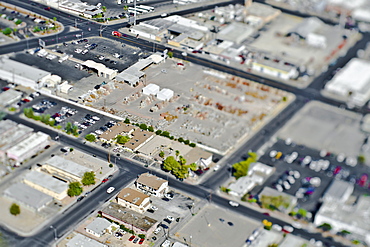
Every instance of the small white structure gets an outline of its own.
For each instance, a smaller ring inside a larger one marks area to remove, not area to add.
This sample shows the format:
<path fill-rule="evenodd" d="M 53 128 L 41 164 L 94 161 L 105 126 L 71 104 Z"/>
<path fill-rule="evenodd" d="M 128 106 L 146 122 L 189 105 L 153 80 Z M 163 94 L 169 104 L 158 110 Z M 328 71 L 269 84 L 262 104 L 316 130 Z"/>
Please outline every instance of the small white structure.
<path fill-rule="evenodd" d="M 106 229 L 110 227 L 111 225 L 111 223 L 107 220 L 103 218 L 95 218 L 94 221 L 85 227 L 85 231 L 90 234 L 94 235 L 96 237 L 100 237 L 105 233 Z"/>
<path fill-rule="evenodd" d="M 108 245 L 103 244 L 95 240 L 78 233 L 73 237 L 73 238 L 66 243 L 66 247 L 75 247 L 80 246 L 97 247 L 108 247 Z"/>
<path fill-rule="evenodd" d="M 54 87 L 59 84 L 60 84 L 62 79 L 61 78 L 60 76 L 56 75 L 49 75 L 45 77 L 40 80 L 40 84 L 45 87 Z"/>
<path fill-rule="evenodd" d="M 5 107 L 21 99 L 22 95 L 22 92 L 17 91 L 13 89 L 10 89 L 0 94 L 0 107 Z"/>
<path fill-rule="evenodd" d="M 323 49 L 326 48 L 327 44 L 326 43 L 326 37 L 322 35 L 320 35 L 313 33 L 309 33 L 307 36 L 306 41 L 309 46 L 321 48 Z"/>
<path fill-rule="evenodd" d="M 347 100 L 357 106 L 363 106 L 370 98 L 370 62 L 368 61 L 356 58 L 353 58 L 348 62 L 346 66 L 339 71 L 325 86 L 325 90 L 335 95 L 341 96 L 343 99 Z"/>
<path fill-rule="evenodd" d="M 158 85 L 154 84 L 151 84 L 147 85 L 147 86 L 143 88 L 143 94 L 146 95 L 156 95 L 159 91 L 160 87 Z"/>
<path fill-rule="evenodd" d="M 99 63 L 96 62 L 91 60 L 88 60 L 81 64 L 83 66 L 96 71 L 98 76 L 101 77 L 109 79 L 113 79 L 117 76 L 117 72 L 115 70 L 108 68 L 103 64 Z"/>
<path fill-rule="evenodd" d="M 73 86 L 69 84 L 68 85 L 68 81 L 64 81 L 59 87 L 61 93 L 62 93 L 68 94 L 69 92 L 69 91 L 73 90 Z"/>
<path fill-rule="evenodd" d="M 171 89 L 163 88 L 165 89 L 163 89 L 159 92 L 157 94 L 157 98 L 162 101 L 167 101 L 171 99 L 173 97 L 174 93 Z"/>

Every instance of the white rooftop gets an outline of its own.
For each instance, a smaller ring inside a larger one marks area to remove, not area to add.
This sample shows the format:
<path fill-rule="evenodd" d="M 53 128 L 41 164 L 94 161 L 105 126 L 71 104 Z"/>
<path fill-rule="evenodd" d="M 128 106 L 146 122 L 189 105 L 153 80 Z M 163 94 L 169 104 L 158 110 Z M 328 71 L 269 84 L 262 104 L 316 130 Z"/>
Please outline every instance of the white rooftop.
<path fill-rule="evenodd" d="M 95 218 L 91 223 L 86 226 L 86 229 L 88 229 L 100 235 L 102 235 L 104 233 L 105 229 L 106 229 L 112 224 L 109 221 L 103 218 Z"/>
<path fill-rule="evenodd" d="M 7 151 L 7 155 L 11 158 L 23 157 L 24 155 L 34 149 L 38 146 L 43 144 L 47 142 L 47 141 L 49 137 L 47 134 L 40 132 L 36 132 L 38 133 L 34 133 L 25 139 L 21 141 Z"/>
<path fill-rule="evenodd" d="M 30 171 L 24 176 L 24 180 L 27 180 L 32 183 L 40 186 L 48 190 L 56 193 L 59 194 L 67 190 L 68 188 L 68 184 L 62 181 L 44 173 L 36 171 Z"/>
<path fill-rule="evenodd" d="M 78 164 L 72 161 L 68 160 L 65 159 L 59 156 L 53 156 L 53 157 L 46 161 L 45 164 L 52 166 L 71 174 L 76 176 L 82 178 L 85 172 L 89 172 L 92 170 L 84 166 Z"/>
<path fill-rule="evenodd" d="M 152 83 L 148 85 L 143 88 L 143 94 L 146 95 L 154 95 L 158 93 L 160 88 L 158 85 L 154 84 L 152 84 Z"/>
<path fill-rule="evenodd" d="M 108 245 L 103 244 L 95 240 L 78 233 L 65 245 L 68 247 L 108 247 Z"/>
<path fill-rule="evenodd" d="M 157 93 L 157 97 L 158 99 L 163 101 L 168 100 L 169 100 L 173 97 L 174 93 L 171 89 L 165 88 L 163 89 L 159 92 Z"/>
<path fill-rule="evenodd" d="M 13 89 L 10 89 L 4 92 L 0 93 L 0 106 L 8 106 L 6 105 L 10 104 L 16 100 L 21 98 L 22 94 L 22 92 L 17 91 Z"/>

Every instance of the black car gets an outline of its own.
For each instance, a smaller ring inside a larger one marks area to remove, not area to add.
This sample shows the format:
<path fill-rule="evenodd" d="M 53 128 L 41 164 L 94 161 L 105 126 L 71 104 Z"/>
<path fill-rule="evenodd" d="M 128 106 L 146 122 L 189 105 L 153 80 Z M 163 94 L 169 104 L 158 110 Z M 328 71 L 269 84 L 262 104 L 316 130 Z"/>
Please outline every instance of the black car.
<path fill-rule="evenodd" d="M 77 199 L 78 202 L 84 199 L 84 197 L 82 196 Z"/>
<path fill-rule="evenodd" d="M 165 218 L 162 220 L 166 222 L 166 223 L 171 224 L 172 223 L 169 219 Z"/>
<path fill-rule="evenodd" d="M 161 224 L 159 225 L 165 229 L 166 229 L 170 228 L 168 226 L 164 224 Z"/>

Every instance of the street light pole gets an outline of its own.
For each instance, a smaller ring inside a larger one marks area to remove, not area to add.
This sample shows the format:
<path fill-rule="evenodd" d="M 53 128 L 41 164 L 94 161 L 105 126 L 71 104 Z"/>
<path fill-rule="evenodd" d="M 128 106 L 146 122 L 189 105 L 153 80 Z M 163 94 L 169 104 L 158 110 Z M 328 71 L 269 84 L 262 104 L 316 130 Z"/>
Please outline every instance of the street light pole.
<path fill-rule="evenodd" d="M 57 240 L 58 239 L 57 236 L 57 229 L 55 228 L 51 225 L 50 224 L 50 228 L 54 230 L 54 239 Z"/>
<path fill-rule="evenodd" d="M 192 234 L 191 236 L 190 234 L 190 247 L 191 247 Z"/>

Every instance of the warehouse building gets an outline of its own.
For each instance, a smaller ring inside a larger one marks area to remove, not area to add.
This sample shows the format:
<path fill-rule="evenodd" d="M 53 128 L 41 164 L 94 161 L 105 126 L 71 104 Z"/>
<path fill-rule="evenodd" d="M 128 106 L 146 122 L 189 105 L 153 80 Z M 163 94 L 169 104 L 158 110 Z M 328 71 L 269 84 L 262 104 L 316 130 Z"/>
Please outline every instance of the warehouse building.
<path fill-rule="evenodd" d="M 42 192 L 60 201 L 67 196 L 68 184 L 45 173 L 40 172 L 36 171 L 30 171 L 23 177 L 23 182 L 29 186 Z"/>

